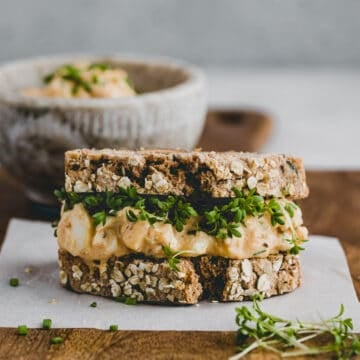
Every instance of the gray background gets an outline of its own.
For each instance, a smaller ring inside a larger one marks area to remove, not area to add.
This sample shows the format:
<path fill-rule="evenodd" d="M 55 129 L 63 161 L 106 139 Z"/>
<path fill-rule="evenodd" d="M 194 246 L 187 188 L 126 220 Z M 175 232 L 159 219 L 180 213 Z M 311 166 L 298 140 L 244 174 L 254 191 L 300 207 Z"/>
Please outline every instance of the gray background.
<path fill-rule="evenodd" d="M 360 44 L 359 40 L 360 28 L 360 1 L 350 0 L 142 0 L 0 0 L 0 61 L 29 56 L 64 52 L 83 51 L 104 53 L 113 51 L 129 53 L 159 54 L 182 58 L 204 66 L 360 66 Z"/>

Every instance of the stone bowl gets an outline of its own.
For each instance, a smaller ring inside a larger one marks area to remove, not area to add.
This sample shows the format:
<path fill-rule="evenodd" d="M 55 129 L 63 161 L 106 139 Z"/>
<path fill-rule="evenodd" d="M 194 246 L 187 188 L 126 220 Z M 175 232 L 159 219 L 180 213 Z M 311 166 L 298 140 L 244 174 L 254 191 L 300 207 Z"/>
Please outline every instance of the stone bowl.
<path fill-rule="evenodd" d="M 64 151 L 76 148 L 176 148 L 191 149 L 196 146 L 203 129 L 206 110 L 206 85 L 203 73 L 192 65 L 165 58 L 153 59 L 124 57 L 117 55 L 105 57 L 76 55 L 38 58 L 13 62 L 0 66 L 0 161 L 10 174 L 24 184 L 26 193 L 31 200 L 45 204 L 54 203 L 53 190 L 64 185 Z M 21 94 L 23 89 L 42 85 L 42 77 L 61 65 L 80 60 L 107 63 L 125 68 L 139 95 L 133 97 L 114 99 L 69 99 L 61 98 L 32 97 Z"/>

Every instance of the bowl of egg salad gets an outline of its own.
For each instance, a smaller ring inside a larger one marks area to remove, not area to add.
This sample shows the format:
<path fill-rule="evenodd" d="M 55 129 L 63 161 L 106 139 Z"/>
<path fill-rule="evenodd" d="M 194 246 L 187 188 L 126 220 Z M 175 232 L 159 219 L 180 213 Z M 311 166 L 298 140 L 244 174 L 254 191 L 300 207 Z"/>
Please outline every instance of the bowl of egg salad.
<path fill-rule="evenodd" d="M 195 147 L 203 129 L 206 111 L 206 83 L 203 73 L 195 67 L 186 63 L 166 58 L 144 58 L 115 55 L 103 56 L 74 55 L 36 58 L 11 62 L 0 66 L 0 161 L 7 171 L 25 185 L 26 193 L 29 198 L 37 202 L 48 204 L 53 202 L 52 191 L 64 183 L 63 166 L 63 157 L 66 150 L 77 148 L 174 148 L 191 149 Z"/>

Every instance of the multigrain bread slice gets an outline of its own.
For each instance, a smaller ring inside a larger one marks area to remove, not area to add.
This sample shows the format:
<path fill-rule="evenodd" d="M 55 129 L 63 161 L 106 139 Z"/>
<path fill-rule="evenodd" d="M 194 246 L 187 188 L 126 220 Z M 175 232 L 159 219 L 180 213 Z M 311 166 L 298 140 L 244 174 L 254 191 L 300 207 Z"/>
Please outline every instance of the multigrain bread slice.
<path fill-rule="evenodd" d="M 300 286 L 301 280 L 300 264 L 297 256 L 284 253 L 269 256 L 265 258 L 256 258 L 240 260 L 234 260 L 218 257 L 205 256 L 190 258 L 181 258 L 179 265 L 179 271 L 175 271 L 170 268 L 167 259 L 146 258 L 136 254 L 119 258 L 111 257 L 106 263 L 94 262 L 85 262 L 81 257 L 72 256 L 69 252 L 59 249 L 60 281 L 62 285 L 80 293 L 87 293 L 115 298 L 122 297 L 135 298 L 138 302 L 180 304 L 196 304 L 199 300 L 226 301 L 238 301 L 249 300 L 256 294 L 260 293 L 267 297 L 290 292 Z"/>
<path fill-rule="evenodd" d="M 194 258 L 194 264 L 196 271 L 199 275 L 203 290 L 202 298 L 211 300 L 224 301 L 238 301 L 249 300 L 256 294 L 261 294 L 265 297 L 269 297 L 293 291 L 301 285 L 301 274 L 299 257 L 285 253 L 280 253 L 275 255 L 270 255 L 265 258 L 255 258 L 239 260 L 235 260 L 219 257 L 203 256 L 199 258 Z"/>
<path fill-rule="evenodd" d="M 301 159 L 283 155 L 266 155 L 249 153 L 227 152 L 220 153 L 195 151 L 191 152 L 170 150 L 149 150 L 135 151 L 106 149 L 102 150 L 79 149 L 65 152 L 65 188 L 67 192 L 93 192 L 118 191 L 119 187 L 135 186 L 139 193 L 164 195 L 168 194 L 188 196 L 199 193 L 206 193 L 213 197 L 234 197 L 232 187 L 254 189 L 263 197 L 287 197 L 291 199 L 298 199 L 305 198 L 309 191 L 306 183 L 304 166 Z"/>

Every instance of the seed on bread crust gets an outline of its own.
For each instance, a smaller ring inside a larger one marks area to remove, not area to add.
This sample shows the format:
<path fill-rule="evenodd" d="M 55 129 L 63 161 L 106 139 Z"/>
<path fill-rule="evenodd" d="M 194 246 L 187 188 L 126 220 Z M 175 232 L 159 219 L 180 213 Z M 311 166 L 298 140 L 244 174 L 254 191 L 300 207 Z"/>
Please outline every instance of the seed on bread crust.
<path fill-rule="evenodd" d="M 77 292 L 82 292 L 109 297 L 128 296 L 134 298 L 139 302 L 183 304 L 195 304 L 201 300 L 230 301 L 238 301 L 249 300 L 254 295 L 260 293 L 266 297 L 281 294 L 295 290 L 301 283 L 300 265 L 297 256 L 286 254 L 271 255 L 266 258 L 256 258 L 240 260 L 233 260 L 220 257 L 204 256 L 189 258 L 180 258 L 179 271 L 173 271 L 169 266 L 167 259 L 147 258 L 139 254 L 130 255 L 119 258 L 113 257 L 103 263 L 88 262 L 65 251 L 59 250 L 61 284 Z M 81 271 L 81 276 L 73 276 Z M 100 276 L 101 272 L 107 276 Z M 98 271 L 101 266 L 102 272 Z"/>
<path fill-rule="evenodd" d="M 171 150 L 149 150 L 135 151 L 106 149 L 102 150 L 81 149 L 65 152 L 65 187 L 67 192 L 118 191 L 119 186 L 123 187 L 134 186 L 140 194 L 168 194 L 189 196 L 194 193 L 200 192 L 209 194 L 213 197 L 233 197 L 233 188 L 244 189 L 255 189 L 258 194 L 265 197 L 287 197 L 293 199 L 305 198 L 308 194 L 303 163 L 301 159 L 283 155 L 269 155 L 234 152 L 203 152 L 195 151 L 191 152 Z"/>

